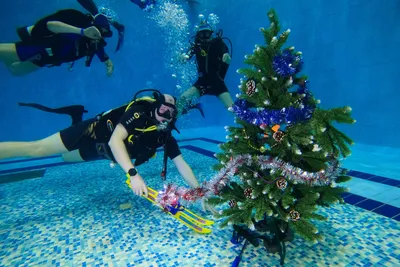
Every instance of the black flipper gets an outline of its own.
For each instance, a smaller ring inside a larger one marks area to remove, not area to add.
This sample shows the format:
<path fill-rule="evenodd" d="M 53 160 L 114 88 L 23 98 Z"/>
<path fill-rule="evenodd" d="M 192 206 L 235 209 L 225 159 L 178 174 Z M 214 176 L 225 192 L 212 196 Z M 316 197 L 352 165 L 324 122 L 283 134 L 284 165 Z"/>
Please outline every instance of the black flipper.
<path fill-rule="evenodd" d="M 118 52 L 122 47 L 124 40 L 124 38 L 125 26 L 114 20 L 112 22 L 111 20 L 111 25 L 113 25 L 113 27 L 117 29 L 118 33 L 118 41 L 117 46 L 115 52 Z"/>
<path fill-rule="evenodd" d="M 93 0 L 77 0 L 78 3 L 85 9 L 94 16 L 98 14 L 99 12 L 99 11 L 96 5 Z"/>
<path fill-rule="evenodd" d="M 89 111 L 85 110 L 85 109 L 83 105 L 74 105 L 57 108 L 50 108 L 39 104 L 33 103 L 18 103 L 19 106 L 23 106 L 35 108 L 43 111 L 58 114 L 65 114 L 70 116 L 72 120 L 72 125 L 78 124 L 78 123 L 82 122 L 83 118 L 83 113 L 87 113 Z"/>
<path fill-rule="evenodd" d="M 204 113 L 201 103 L 196 103 L 198 104 L 191 104 L 186 107 L 188 108 L 186 108 L 182 111 L 182 115 L 187 114 L 191 109 L 195 109 L 199 110 L 199 111 L 203 117 L 204 119 L 205 117 Z"/>

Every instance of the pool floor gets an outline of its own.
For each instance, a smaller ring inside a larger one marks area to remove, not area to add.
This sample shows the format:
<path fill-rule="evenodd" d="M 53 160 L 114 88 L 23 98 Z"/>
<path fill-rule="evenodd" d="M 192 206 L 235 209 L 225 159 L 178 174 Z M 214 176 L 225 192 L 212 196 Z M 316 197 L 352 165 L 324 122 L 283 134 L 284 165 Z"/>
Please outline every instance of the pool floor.
<path fill-rule="evenodd" d="M 217 221 L 211 228 L 213 232 L 207 235 L 198 234 L 190 230 L 143 198 L 135 197 L 125 183 L 125 179 L 119 167 L 111 168 L 107 161 L 62 165 L 58 157 L 31 161 L 2 164 L 0 168 L 3 177 L 17 173 L 24 173 L 17 182 L 4 182 L 0 184 L 0 201 L 1 205 L 0 224 L 0 266 L 211 266 L 230 266 L 243 246 L 230 243 L 232 230 L 228 228 L 220 229 Z M 328 222 L 317 222 L 319 230 L 325 237 L 323 242 L 312 245 L 299 238 L 287 244 L 285 266 L 400 266 L 400 193 L 398 185 L 389 185 L 400 181 L 395 169 L 391 172 L 386 167 L 381 173 L 378 166 L 372 169 L 371 164 L 380 164 L 360 158 L 368 147 L 352 151 L 356 158 L 345 163 L 345 167 L 354 171 L 355 179 L 349 183 L 351 195 L 346 196 L 348 204 L 334 206 L 328 209 L 320 209 L 320 213 L 329 217 Z M 216 131 L 221 132 L 222 127 L 192 131 L 184 131 L 176 137 L 185 141 L 180 142 L 184 157 L 194 171 L 200 182 L 210 178 L 214 172 L 210 168 L 217 162 L 211 155 L 218 150 L 217 144 L 224 139 L 224 135 L 215 135 Z M 278 254 L 268 254 L 262 246 L 256 248 L 248 245 L 239 266 L 279 266 Z M 162 188 L 161 173 L 162 152 L 155 159 L 138 168 L 149 187 L 157 189 Z M 169 164 L 167 180 L 181 185 L 185 185 L 174 166 Z M 381 153 L 382 163 L 389 164 L 386 158 L 399 159 L 396 151 L 383 151 L 373 150 L 371 154 Z M 189 208 L 204 217 L 212 219 L 211 215 L 203 213 L 197 203 Z M 31 180 L 25 177 L 29 171 L 35 171 Z M 377 191 L 368 190 L 373 185 Z M 386 195 L 386 199 L 380 198 L 380 194 Z M 365 188 L 356 192 L 358 187 Z"/>

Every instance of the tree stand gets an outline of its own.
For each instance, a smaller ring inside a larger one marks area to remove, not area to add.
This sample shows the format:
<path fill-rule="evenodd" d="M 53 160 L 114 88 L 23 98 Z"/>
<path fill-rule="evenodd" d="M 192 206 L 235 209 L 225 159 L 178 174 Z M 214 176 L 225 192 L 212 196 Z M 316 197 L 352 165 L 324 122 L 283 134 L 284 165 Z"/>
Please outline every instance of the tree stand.
<path fill-rule="evenodd" d="M 234 225 L 233 228 L 234 229 L 231 241 L 234 244 L 240 244 L 244 239 L 245 241 L 239 255 L 237 256 L 232 264 L 232 267 L 238 267 L 243 253 L 248 244 L 251 243 L 254 247 L 258 247 L 260 239 L 263 240 L 263 244 L 266 249 L 269 253 L 279 253 L 280 259 L 280 265 L 283 266 L 286 254 L 286 249 L 285 242 L 293 240 L 293 233 L 288 226 L 287 222 L 273 218 L 265 218 L 258 222 L 253 221 L 256 231 L 250 230 L 247 226 L 239 225 Z M 269 232 L 268 234 L 260 234 L 262 233 Z"/>

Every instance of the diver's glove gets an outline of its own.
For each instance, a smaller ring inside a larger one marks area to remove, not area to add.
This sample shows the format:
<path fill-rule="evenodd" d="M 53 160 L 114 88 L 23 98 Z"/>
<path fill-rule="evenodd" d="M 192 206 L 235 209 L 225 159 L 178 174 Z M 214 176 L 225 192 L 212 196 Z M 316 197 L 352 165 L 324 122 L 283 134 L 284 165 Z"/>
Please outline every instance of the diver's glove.
<path fill-rule="evenodd" d="M 104 62 L 106 66 L 107 72 L 107 76 L 109 77 L 113 74 L 114 70 L 114 66 L 111 60 L 109 58 L 108 60 Z"/>
<path fill-rule="evenodd" d="M 226 54 L 223 54 L 222 60 L 224 63 L 229 64 L 231 63 L 231 58 L 229 54 L 228 53 L 224 53 Z"/>

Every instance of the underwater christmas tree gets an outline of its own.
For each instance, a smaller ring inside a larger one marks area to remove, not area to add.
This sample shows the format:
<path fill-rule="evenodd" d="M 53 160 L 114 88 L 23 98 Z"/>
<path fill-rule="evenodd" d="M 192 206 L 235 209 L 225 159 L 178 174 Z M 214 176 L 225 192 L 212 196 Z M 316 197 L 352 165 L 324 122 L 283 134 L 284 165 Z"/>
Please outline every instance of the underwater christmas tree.
<path fill-rule="evenodd" d="M 298 76 L 303 64 L 301 52 L 296 52 L 294 47 L 282 48 L 288 38 L 290 29 L 279 35 L 280 27 L 276 12 L 272 8 L 268 13 L 270 24 L 269 29 L 260 28 L 265 38 L 266 46 L 256 46 L 253 55 L 246 56 L 245 63 L 253 67 L 237 70 L 247 78 L 241 81 L 240 89 L 244 93 L 237 96 L 237 102 L 230 108 L 235 114 L 237 127 L 225 127 L 229 133 L 227 142 L 220 145 L 222 152 L 216 155 L 220 162 L 216 167 L 219 172 L 214 179 L 216 197 L 209 199 L 209 203 L 216 205 L 228 202 L 230 207 L 224 210 L 219 216 L 225 218 L 221 226 L 234 225 L 237 231 L 239 225 L 245 225 L 250 231 L 265 228 L 277 227 L 283 234 L 290 229 L 309 241 L 315 242 L 322 238 L 312 220 L 326 220 L 324 216 L 316 213 L 318 206 L 328 206 L 334 203 L 344 203 L 340 195 L 348 189 L 336 185 L 350 179 L 339 165 L 339 160 L 350 155 L 349 145 L 353 144 L 351 139 L 334 127 L 333 123 L 355 123 L 350 115 L 351 107 L 345 107 L 326 110 L 318 107 L 319 102 L 307 88 L 308 82 L 306 76 Z"/>
<path fill-rule="evenodd" d="M 279 252 L 282 265 L 285 257 L 285 241 L 291 240 L 294 232 L 313 243 L 323 238 L 312 221 L 328 219 L 317 213 L 318 207 L 344 202 L 341 196 L 348 189 L 337 185 L 350 179 L 345 170 L 340 167 L 339 161 L 350 155 L 349 145 L 353 144 L 351 139 L 334 127 L 333 123 L 346 123 L 351 124 L 355 122 L 351 117 L 351 107 L 345 107 L 326 110 L 318 107 L 319 102 L 309 90 L 307 77 L 299 75 L 303 65 L 302 54 L 295 51 L 294 47 L 282 48 L 291 32 L 287 30 L 279 35 L 280 27 L 276 11 L 272 9 L 267 13 L 271 24 L 268 29 L 260 28 L 265 38 L 266 46 L 256 46 L 253 55 L 246 56 L 245 63 L 252 67 L 238 70 L 247 80 L 242 79 L 240 87 L 242 92 L 230 110 L 235 113 L 237 127 L 226 127 L 228 141 L 220 145 L 222 152 L 216 155 L 220 162 L 214 167 L 218 172 L 212 179 L 195 189 L 187 189 L 169 185 L 160 194 L 159 203 L 164 206 L 176 203 L 180 200 L 192 202 L 202 198 L 209 198 L 208 202 L 213 205 L 229 203 L 228 207 L 217 216 L 224 219 L 221 226 L 233 225 L 235 237 L 243 237 L 257 247 L 260 238 L 269 252 Z"/>

